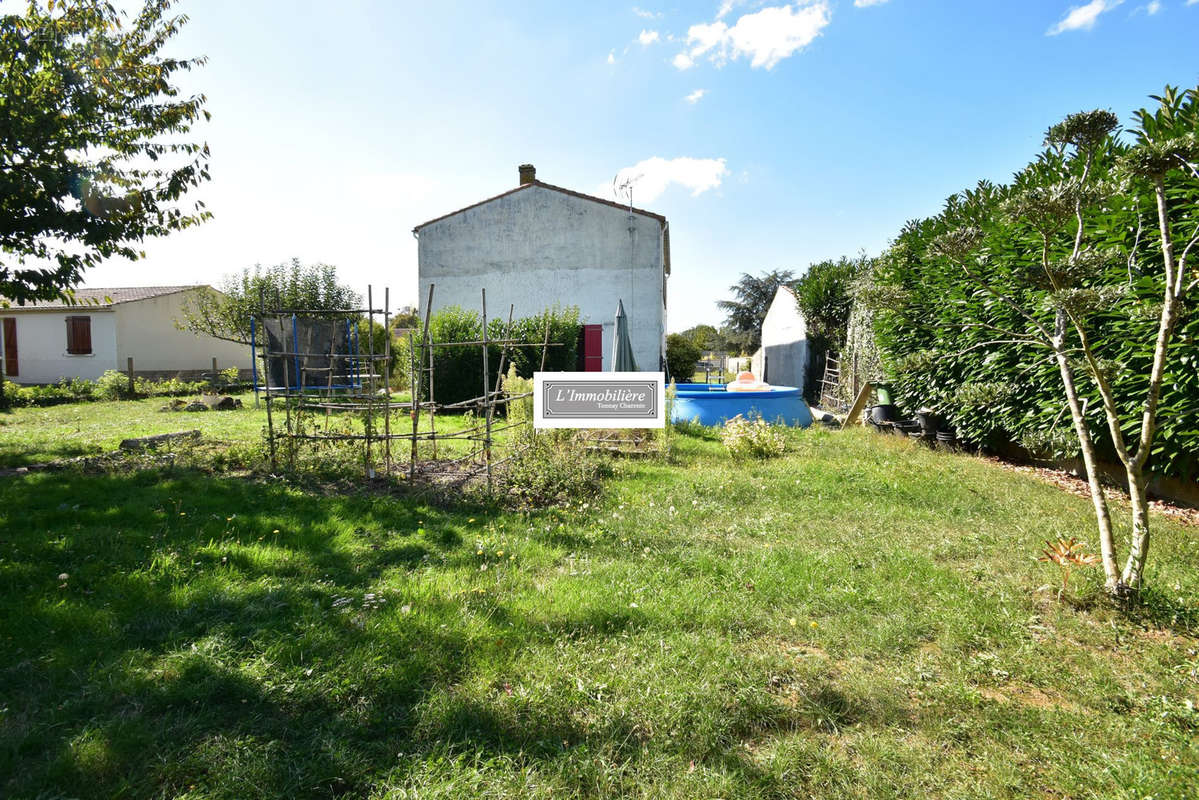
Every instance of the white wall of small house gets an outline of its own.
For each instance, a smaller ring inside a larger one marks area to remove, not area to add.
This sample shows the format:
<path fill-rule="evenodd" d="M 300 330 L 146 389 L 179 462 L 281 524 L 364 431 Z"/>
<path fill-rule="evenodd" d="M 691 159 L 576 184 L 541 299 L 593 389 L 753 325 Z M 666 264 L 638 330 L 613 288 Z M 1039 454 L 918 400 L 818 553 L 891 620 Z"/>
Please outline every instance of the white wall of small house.
<path fill-rule="evenodd" d="M 476 312 L 480 309 L 481 289 L 486 289 L 488 318 L 506 318 L 512 304 L 515 319 L 535 315 L 550 307 L 578 306 L 582 323 L 603 324 L 603 369 L 610 369 L 613 324 L 619 299 L 623 302 L 629 321 L 634 355 L 641 370 L 657 370 L 664 355 L 665 325 L 664 232 L 658 219 L 534 185 L 427 225 L 418 232 L 419 286 L 422 315 L 427 301 L 429 283 L 435 284 L 433 311 L 454 305 Z"/>
<path fill-rule="evenodd" d="M 761 332 L 762 346 L 755 358 L 761 356 L 763 360 L 755 363 L 756 373 L 762 379 L 772 384 L 797 387 L 803 392 L 805 388 L 809 351 L 806 329 L 806 321 L 799 309 L 795 294 L 787 287 L 779 287 L 764 319 Z"/>
<path fill-rule="evenodd" d="M 16 319 L 18 363 L 18 375 L 5 377 L 15 383 L 34 384 L 54 383 L 63 378 L 79 378 L 94 380 L 107 370 L 115 368 L 117 363 L 116 332 L 116 317 L 112 310 L 82 308 L 73 310 L 35 311 L 31 310 L 5 314 L 0 310 L 0 317 L 10 317 Z M 67 354 L 67 317 L 90 316 L 92 353 L 87 355 Z"/>
<path fill-rule="evenodd" d="M 184 303 L 191 292 L 177 292 L 148 299 L 115 305 L 117 351 L 116 359 L 120 369 L 126 369 L 128 357 L 133 357 L 135 371 L 181 371 L 210 370 L 215 356 L 219 370 L 235 366 L 241 369 L 250 369 L 250 347 L 197 334 L 177 328 L 175 321 L 181 319 Z"/>

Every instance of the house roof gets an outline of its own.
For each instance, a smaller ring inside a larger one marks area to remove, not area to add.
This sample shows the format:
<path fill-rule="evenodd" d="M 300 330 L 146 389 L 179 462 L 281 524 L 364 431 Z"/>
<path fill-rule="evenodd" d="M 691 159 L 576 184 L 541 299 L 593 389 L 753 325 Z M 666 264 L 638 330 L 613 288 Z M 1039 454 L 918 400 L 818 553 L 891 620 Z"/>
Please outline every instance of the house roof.
<path fill-rule="evenodd" d="M 534 186 L 641 215 L 657 220 L 664 230 L 664 265 L 667 275 L 671 270 L 670 247 L 668 223 L 665 216 L 652 212 L 550 184 L 537 180 L 533 180 L 502 193 L 440 216 L 415 226 L 412 232 L 417 233 L 423 228 L 440 221 L 516 193 Z"/>
<path fill-rule="evenodd" d="M 422 223 L 413 228 L 414 232 L 432 224 L 523 190 L 535 186 L 620 209 L 652 218 L 657 220 L 664 226 L 668 223 L 664 216 L 641 209 L 631 207 L 612 201 L 535 180 L 504 192 Z"/>
<path fill-rule="evenodd" d="M 74 302 L 67 302 L 61 299 L 55 300 L 29 302 L 22 306 L 9 305 L 4 311 L 69 309 L 84 308 L 110 308 L 116 305 L 150 299 L 194 289 L 206 287 L 202 283 L 193 285 L 169 286 L 97 288 L 85 287 L 73 290 Z"/>

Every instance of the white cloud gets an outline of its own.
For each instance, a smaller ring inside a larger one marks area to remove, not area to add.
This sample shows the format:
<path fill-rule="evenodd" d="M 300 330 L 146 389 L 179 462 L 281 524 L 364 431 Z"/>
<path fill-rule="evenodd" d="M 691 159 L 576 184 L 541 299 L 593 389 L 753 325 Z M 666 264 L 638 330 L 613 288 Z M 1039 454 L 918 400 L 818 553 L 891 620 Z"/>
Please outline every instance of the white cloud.
<path fill-rule="evenodd" d="M 1063 19 L 1049 29 L 1046 35 L 1053 36 L 1064 32 L 1076 30 L 1089 30 L 1093 28 L 1099 16 L 1104 13 L 1113 9 L 1121 4 L 1124 0 L 1092 0 L 1084 5 L 1074 7 L 1067 13 Z"/>
<path fill-rule="evenodd" d="M 1199 4 L 1199 0 L 1187 0 L 1186 5 L 1186 6 L 1190 6 L 1194 5 Z"/>
<path fill-rule="evenodd" d="M 613 50 L 608 53 L 607 59 L 607 64 L 615 64 L 616 60 L 615 51 Z"/>
<path fill-rule="evenodd" d="M 854 5 L 859 8 L 880 5 L 889 1 L 890 0 L 854 0 Z"/>
<path fill-rule="evenodd" d="M 642 9 L 638 7 L 633 7 L 632 12 L 639 17 L 646 19 L 657 19 L 662 17 L 662 13 Z"/>
<path fill-rule="evenodd" d="M 1146 10 L 1149 15 L 1154 15 L 1158 13 L 1161 9 L 1161 4 L 1160 0 L 1152 0 L 1146 5 Z"/>
<path fill-rule="evenodd" d="M 700 88 L 687 95 L 684 99 L 691 104 L 695 104 L 704 97 L 708 90 Z"/>
<path fill-rule="evenodd" d="M 659 32 L 655 30 L 642 30 L 638 37 L 639 43 L 643 46 L 647 46 L 660 40 Z"/>
<path fill-rule="evenodd" d="M 668 160 L 660 157 L 651 157 L 633 166 L 620 169 L 613 184 L 617 185 L 632 181 L 633 202 L 636 206 L 652 202 L 662 195 L 670 185 L 677 184 L 690 190 L 693 197 L 720 186 L 724 177 L 729 174 L 725 159 L 704 159 L 681 157 Z M 596 193 L 601 196 L 614 196 L 613 185 L 605 185 Z M 623 203 L 629 201 L 626 196 L 615 198 Z"/>
<path fill-rule="evenodd" d="M 780 61 L 800 51 L 814 40 L 830 22 L 830 8 L 827 0 L 821 0 L 808 5 L 769 7 L 755 13 L 743 15 L 731 27 L 722 21 L 690 26 L 687 39 L 689 49 L 675 57 L 673 64 L 680 69 L 686 69 L 693 65 L 696 58 L 705 55 L 717 66 L 723 65 L 727 60 L 748 57 L 752 68 L 771 69 Z"/>
<path fill-rule="evenodd" d="M 722 19 L 731 12 L 734 7 L 740 4 L 745 0 L 723 0 L 716 14 L 716 19 Z"/>

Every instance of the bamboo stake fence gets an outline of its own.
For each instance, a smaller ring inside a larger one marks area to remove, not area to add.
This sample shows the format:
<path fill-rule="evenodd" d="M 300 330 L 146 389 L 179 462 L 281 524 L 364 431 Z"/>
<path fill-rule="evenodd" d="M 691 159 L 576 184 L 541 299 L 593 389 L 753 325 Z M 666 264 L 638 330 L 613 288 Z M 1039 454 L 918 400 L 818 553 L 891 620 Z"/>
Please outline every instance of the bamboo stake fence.
<path fill-rule="evenodd" d="M 408 365 L 411 397 L 406 403 L 392 400 L 389 383 L 393 362 L 388 288 L 381 309 L 373 303 L 373 287 L 367 287 L 367 308 L 327 310 L 269 308 L 261 295 L 252 335 L 262 367 L 262 384 L 255 380 L 255 392 L 266 404 L 269 457 L 273 473 L 280 470 L 280 454 L 285 455 L 289 469 L 294 469 L 297 447 L 303 443 L 352 442 L 361 447 L 364 478 L 401 477 L 414 484 L 419 481 L 459 486 L 484 475 L 489 493 L 495 484 L 493 470 L 518 454 L 529 444 L 509 448 L 502 458 L 493 457 L 494 434 L 532 427 L 531 419 L 495 424 L 495 412 L 533 393 L 507 394 L 503 388 L 503 368 L 511 348 L 540 347 L 540 364 L 544 371 L 548 349 L 563 344 L 551 341 L 548 316 L 542 342 L 530 343 L 511 339 L 514 306 L 510 308 L 502 339 L 488 340 L 486 290 L 481 290 L 482 338 L 464 342 L 435 342 L 430 334 L 430 318 L 435 287 L 430 283 L 420 339 L 408 331 Z M 482 395 L 466 400 L 442 405 L 435 400 L 435 348 L 479 346 Z M 329 348 L 321 353 L 305 349 L 298 334 L 301 318 L 307 330 L 325 322 L 329 323 Z M 438 433 L 437 413 L 474 411 L 473 422 L 464 428 Z M 438 442 L 465 441 L 474 444 L 465 456 L 438 458 Z M 333 414 L 354 415 L 362 420 L 362 431 L 329 428 Z M 489 346 L 500 346 L 499 373 L 493 388 L 488 377 Z M 392 441 L 409 441 L 407 464 L 395 462 Z M 381 352 L 376 352 L 374 329 L 378 317 L 387 332 Z M 394 414 L 407 414 L 412 426 L 392 425 Z M 272 381 L 272 364 L 282 365 L 282 385 Z M 282 332 L 282 341 L 272 344 L 267 325 Z M 311 426 L 318 413 L 324 416 L 324 430 Z M 428 442 L 432 457 L 423 458 L 420 442 Z M 348 332 L 342 341 L 335 333 L 338 325 Z M 366 342 L 362 342 L 359 325 L 366 325 Z M 428 426 L 422 430 L 421 415 L 427 416 Z M 346 345 L 343 352 L 337 352 L 339 342 Z"/>

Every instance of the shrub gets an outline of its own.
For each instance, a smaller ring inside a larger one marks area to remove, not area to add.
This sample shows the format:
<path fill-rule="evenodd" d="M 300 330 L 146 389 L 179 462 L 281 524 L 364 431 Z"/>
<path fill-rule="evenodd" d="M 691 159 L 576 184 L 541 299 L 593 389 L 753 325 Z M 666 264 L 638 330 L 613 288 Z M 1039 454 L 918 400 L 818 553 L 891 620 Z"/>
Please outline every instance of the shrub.
<path fill-rule="evenodd" d="M 489 319 L 487 331 L 489 340 L 501 340 L 505 337 L 534 346 L 508 348 L 507 363 L 514 366 L 519 377 L 528 378 L 539 368 L 547 318 L 549 323 L 549 342 L 561 345 L 547 348 L 546 371 L 570 371 L 576 369 L 578 341 L 581 328 L 576 307 L 550 309 L 535 316 L 514 320 L 510 330 L 506 317 Z M 440 404 L 451 404 L 483 396 L 481 345 L 441 346 L 434 349 L 434 399 Z M 479 314 L 451 305 L 430 316 L 429 332 L 433 343 L 445 343 L 479 341 L 483 333 Z M 502 345 L 491 345 L 488 349 L 488 387 L 494 387 L 499 370 Z M 394 361 L 404 374 L 411 371 L 409 343 L 405 336 L 394 351 Z M 428 373 L 423 373 L 422 397 L 428 399 Z M 423 330 L 413 337 L 419 347 Z M 410 376 L 401 380 L 411 385 Z"/>
<path fill-rule="evenodd" d="M 570 431 L 548 431 L 529 435 L 525 442 L 526 447 L 509 461 L 502 479 L 507 501 L 511 504 L 524 508 L 561 504 L 583 497 L 590 497 L 598 494 L 602 486 L 602 479 L 611 473 L 607 461 L 586 450 Z"/>
<path fill-rule="evenodd" d="M 748 419 L 738 415 L 726 422 L 721 437 L 722 442 L 734 459 L 740 460 L 750 458 L 762 459 L 781 456 L 785 449 L 785 433 L 780 429 L 771 425 L 759 417 Z"/>
<path fill-rule="evenodd" d="M 667 367 L 670 377 L 677 382 L 690 382 L 697 363 L 702 355 L 702 349 L 690 338 L 681 334 L 671 334 L 667 336 L 666 353 Z"/>
<path fill-rule="evenodd" d="M 96 393 L 99 398 L 107 401 L 122 399 L 129 397 L 129 383 L 127 374 L 111 369 L 104 372 L 96 382 Z"/>
<path fill-rule="evenodd" d="M 532 421 L 534 401 L 532 394 L 533 388 L 533 378 L 522 378 L 517 375 L 516 364 L 511 364 L 502 384 L 505 397 L 509 399 L 506 405 L 507 417 L 510 422 Z M 511 399 L 517 396 L 528 395 L 517 399 Z"/>

